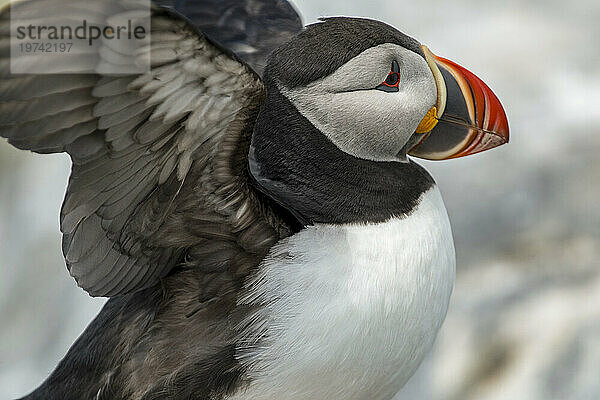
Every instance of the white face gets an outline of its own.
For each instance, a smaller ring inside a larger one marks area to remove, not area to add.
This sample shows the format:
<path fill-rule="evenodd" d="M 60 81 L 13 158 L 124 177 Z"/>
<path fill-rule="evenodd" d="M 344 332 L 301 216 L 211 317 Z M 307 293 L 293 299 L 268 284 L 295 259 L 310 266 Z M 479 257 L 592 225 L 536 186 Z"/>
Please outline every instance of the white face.
<path fill-rule="evenodd" d="M 399 153 L 415 131 L 419 123 L 436 102 L 437 90 L 433 75 L 424 58 L 417 54 L 400 46 L 387 43 L 368 49 L 349 61 L 333 73 L 304 87 L 292 89 L 280 88 L 282 92 L 312 124 L 322 132 L 340 149 L 356 157 L 377 161 L 392 161 L 401 160 Z M 398 63 L 400 70 L 400 79 L 397 92 L 388 92 L 376 89 L 386 78 L 391 71 L 393 60 Z"/>

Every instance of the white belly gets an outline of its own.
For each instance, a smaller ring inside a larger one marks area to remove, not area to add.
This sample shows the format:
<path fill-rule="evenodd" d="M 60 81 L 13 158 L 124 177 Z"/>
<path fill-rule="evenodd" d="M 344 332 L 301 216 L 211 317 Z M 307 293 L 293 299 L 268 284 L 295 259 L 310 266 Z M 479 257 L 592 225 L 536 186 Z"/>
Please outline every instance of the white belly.
<path fill-rule="evenodd" d="M 449 220 L 438 189 L 433 188 L 424 194 L 418 207 L 409 216 L 378 224 L 327 225 L 321 224 L 306 229 L 276 245 L 264 262 L 258 278 L 249 285 L 251 293 L 245 301 L 264 304 L 250 320 L 257 333 L 247 340 L 255 343 L 261 338 L 259 347 L 241 354 L 241 360 L 248 368 L 248 377 L 252 382 L 244 391 L 236 393 L 230 399 L 290 399 L 364 399 L 375 400 L 392 398 L 415 371 L 433 342 L 446 314 L 455 274 L 455 255 Z"/>

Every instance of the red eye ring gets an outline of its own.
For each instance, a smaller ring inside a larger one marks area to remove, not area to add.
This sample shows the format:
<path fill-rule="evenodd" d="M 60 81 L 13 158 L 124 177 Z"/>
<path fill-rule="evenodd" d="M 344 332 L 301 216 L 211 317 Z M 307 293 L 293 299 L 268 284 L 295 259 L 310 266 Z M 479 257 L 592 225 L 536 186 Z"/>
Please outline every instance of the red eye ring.
<path fill-rule="evenodd" d="M 400 73 L 396 72 L 390 72 L 387 77 L 385 81 L 382 84 L 389 87 L 397 87 L 399 86 L 400 78 Z"/>
<path fill-rule="evenodd" d="M 381 90 L 387 92 L 399 92 L 400 74 L 400 68 L 398 62 L 394 60 L 392 63 L 392 67 L 385 80 L 381 84 L 376 87 L 376 89 Z"/>

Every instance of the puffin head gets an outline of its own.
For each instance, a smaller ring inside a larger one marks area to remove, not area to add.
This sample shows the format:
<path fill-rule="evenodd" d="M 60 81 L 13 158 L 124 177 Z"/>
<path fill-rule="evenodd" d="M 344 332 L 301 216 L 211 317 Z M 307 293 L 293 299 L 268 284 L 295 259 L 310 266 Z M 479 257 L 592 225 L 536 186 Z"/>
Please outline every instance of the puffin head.
<path fill-rule="evenodd" d="M 266 70 L 268 86 L 276 85 L 305 117 L 342 150 L 357 157 L 374 160 L 404 160 L 407 152 L 418 157 L 437 160 L 463 156 L 489 149 L 508 142 L 509 134 L 507 118 L 498 98 L 481 80 L 465 69 L 447 60 L 436 56 L 414 39 L 379 21 L 357 18 L 335 17 L 310 25 L 292 40 L 273 52 Z"/>
<path fill-rule="evenodd" d="M 357 18 L 335 17 L 308 26 L 295 37 L 272 53 L 264 73 L 267 98 L 260 113 L 254 130 L 249 160 L 251 172 L 263 190 L 276 198 L 286 197 L 279 203 L 299 202 L 315 195 L 312 188 L 301 187 L 311 179 L 316 186 L 324 179 L 331 183 L 336 179 L 340 185 L 351 185 L 350 179 L 339 178 L 351 170 L 355 177 L 373 174 L 370 180 L 360 183 L 366 188 L 392 184 L 404 165 L 414 164 L 407 158 L 407 154 L 426 159 L 439 160 L 464 156 L 487 150 L 508 142 L 509 136 L 508 121 L 498 98 L 480 79 L 465 69 L 445 59 L 438 57 L 414 39 L 379 21 Z M 335 195 L 324 189 L 316 189 L 316 195 L 323 194 L 323 199 L 313 201 L 313 208 Z M 419 193 L 427 189 L 414 186 L 395 189 Z M 401 178 L 409 182 L 419 171 Z M 356 209 L 369 202 L 364 199 L 359 199 Z M 327 180 L 323 175 L 333 176 Z"/>

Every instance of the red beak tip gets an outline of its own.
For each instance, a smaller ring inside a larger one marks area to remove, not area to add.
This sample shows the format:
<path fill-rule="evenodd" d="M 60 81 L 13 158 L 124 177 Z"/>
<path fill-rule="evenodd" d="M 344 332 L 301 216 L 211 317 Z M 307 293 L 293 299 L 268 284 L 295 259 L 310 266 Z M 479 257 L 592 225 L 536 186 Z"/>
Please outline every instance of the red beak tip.
<path fill-rule="evenodd" d="M 477 131 L 472 142 L 468 146 L 453 157 L 460 157 L 481 152 L 487 150 L 500 146 L 509 142 L 509 126 L 507 117 L 504 109 L 500 101 L 493 91 L 477 76 L 463 67 L 449 60 L 440 57 L 438 60 L 451 69 L 457 80 L 462 80 L 466 86 L 470 87 L 471 100 L 473 107 L 473 111 L 471 117 Z"/>

